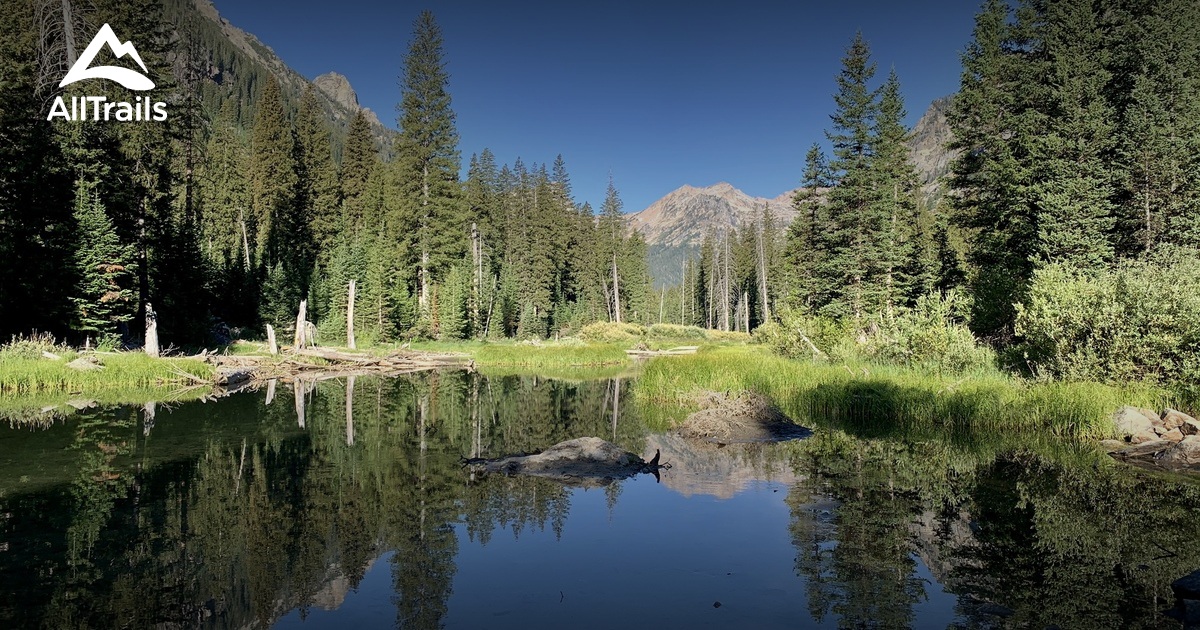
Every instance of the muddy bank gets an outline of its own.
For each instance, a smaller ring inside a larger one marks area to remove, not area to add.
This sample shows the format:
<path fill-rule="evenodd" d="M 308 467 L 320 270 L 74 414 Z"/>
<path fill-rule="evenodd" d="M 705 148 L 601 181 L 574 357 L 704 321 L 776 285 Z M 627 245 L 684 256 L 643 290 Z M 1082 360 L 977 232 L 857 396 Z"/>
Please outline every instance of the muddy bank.
<path fill-rule="evenodd" d="M 720 444 L 776 442 L 806 438 L 812 436 L 812 431 L 797 424 L 780 410 L 766 397 L 753 392 L 742 392 L 734 394 L 708 392 L 700 396 L 700 410 L 688 416 L 682 425 L 674 431 L 675 435 L 692 439 L 701 439 Z"/>

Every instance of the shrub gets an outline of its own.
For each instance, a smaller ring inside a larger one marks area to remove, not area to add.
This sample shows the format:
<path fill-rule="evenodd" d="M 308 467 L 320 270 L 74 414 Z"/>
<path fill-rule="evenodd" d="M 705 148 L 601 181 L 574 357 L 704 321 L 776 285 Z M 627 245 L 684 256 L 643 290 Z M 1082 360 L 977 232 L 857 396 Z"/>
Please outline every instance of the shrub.
<path fill-rule="evenodd" d="M 944 295 L 933 293 L 920 297 L 914 308 L 903 310 L 889 321 L 885 320 L 878 333 L 869 337 L 862 351 L 867 358 L 890 364 L 918 367 L 937 372 L 965 372 L 985 369 L 995 366 L 995 356 L 991 349 L 980 345 L 972 333 L 962 321 L 962 317 L 969 309 L 953 290 Z"/>
<path fill-rule="evenodd" d="M 1048 266 L 1035 273 L 1026 303 L 1017 306 L 1016 332 L 1021 338 L 1025 359 L 1033 374 L 1052 377 L 1112 382 L 1143 381 L 1158 383 L 1200 383 L 1200 250 L 1175 249 L 1150 260 L 1126 263 L 1113 270 L 1086 272 L 1059 265 Z"/>
<path fill-rule="evenodd" d="M 806 338 L 824 354 L 836 360 L 843 359 L 841 349 L 846 345 L 844 341 L 853 339 L 852 326 L 846 322 L 828 317 L 809 315 L 799 311 L 785 311 L 780 314 L 780 319 L 778 323 L 773 322 L 759 327 L 755 332 L 755 339 L 769 346 L 777 353 L 791 358 L 814 358 L 814 353 Z"/>
<path fill-rule="evenodd" d="M 648 330 L 648 334 L 651 338 L 680 339 L 693 339 L 702 340 L 707 338 L 704 330 L 696 326 L 687 326 L 662 323 L 650 325 Z"/>
<path fill-rule="evenodd" d="M 583 326 L 578 333 L 578 337 L 586 341 L 606 343 L 618 343 L 641 340 L 646 335 L 646 329 L 638 324 L 610 322 L 595 322 Z"/>
<path fill-rule="evenodd" d="M 23 359 L 41 359 L 43 351 L 62 355 L 70 350 L 67 346 L 57 343 L 53 335 L 46 333 L 35 333 L 29 336 L 13 336 L 9 343 L 0 346 L 0 357 L 9 357 Z"/>

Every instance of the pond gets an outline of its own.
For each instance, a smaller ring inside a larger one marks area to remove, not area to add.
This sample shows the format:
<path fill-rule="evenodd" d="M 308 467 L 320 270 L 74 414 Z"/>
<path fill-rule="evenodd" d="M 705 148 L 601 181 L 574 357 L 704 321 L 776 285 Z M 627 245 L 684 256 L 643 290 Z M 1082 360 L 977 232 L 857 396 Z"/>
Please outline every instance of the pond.
<path fill-rule="evenodd" d="M 1143 628 L 1180 627 L 1162 612 L 1171 607 L 1170 581 L 1200 567 L 1200 489 L 1192 478 L 1149 473 L 1118 465 L 1086 445 L 953 435 L 908 435 L 881 420 L 840 427 L 813 417 L 814 438 L 782 444 L 717 447 L 663 434 L 673 410 L 640 406 L 630 378 L 575 381 L 445 371 L 390 379 L 357 377 L 295 387 L 281 383 L 216 400 L 84 408 L 43 422 L 9 421 L 0 437 L 0 627 L 246 627 L 563 628 L 661 627 L 830 628 L 978 627 Z M 659 449 L 672 468 L 599 487 L 572 489 L 544 479 L 467 476 L 462 458 L 535 451 L 580 436 L 599 436 L 648 457 Z"/>

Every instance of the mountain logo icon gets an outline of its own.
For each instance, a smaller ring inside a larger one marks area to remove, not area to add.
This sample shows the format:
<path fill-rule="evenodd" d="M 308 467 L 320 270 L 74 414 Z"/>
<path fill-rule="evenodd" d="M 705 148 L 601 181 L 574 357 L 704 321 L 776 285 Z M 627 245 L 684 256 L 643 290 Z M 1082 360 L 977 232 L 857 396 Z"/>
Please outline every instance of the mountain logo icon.
<path fill-rule="evenodd" d="M 144 72 L 149 72 L 131 41 L 121 43 L 109 24 L 105 23 L 60 83 L 60 88 L 84 79 L 106 79 L 114 81 L 131 90 L 142 91 L 153 89 L 156 85 L 147 76 L 130 69 L 114 66 L 105 66 L 89 67 L 103 46 L 107 44 L 117 58 L 129 55 L 134 59 Z"/>

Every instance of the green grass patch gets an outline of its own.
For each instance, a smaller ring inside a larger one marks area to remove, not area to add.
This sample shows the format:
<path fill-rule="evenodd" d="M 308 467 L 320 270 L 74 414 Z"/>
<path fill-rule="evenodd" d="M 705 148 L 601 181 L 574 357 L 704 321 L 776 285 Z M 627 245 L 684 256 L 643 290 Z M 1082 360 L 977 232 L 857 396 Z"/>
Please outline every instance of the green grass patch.
<path fill-rule="evenodd" d="M 923 436 L 959 439 L 972 434 L 1014 432 L 1029 436 L 1108 437 L 1108 419 L 1118 407 L 1129 404 L 1158 409 L 1173 403 L 1168 391 L 1148 385 L 1115 386 L 1084 382 L 1044 382 L 1023 380 L 992 370 L 963 375 L 932 374 L 909 368 L 822 364 L 778 357 L 761 347 L 747 346 L 706 349 L 697 355 L 652 362 L 644 370 L 634 389 L 643 407 L 668 404 L 689 408 L 696 392 L 750 390 L 769 396 L 786 412 L 803 424 L 841 429 L 860 437 Z M 664 417 L 663 422 L 672 422 L 674 417 Z"/>
<path fill-rule="evenodd" d="M 208 380 L 212 375 L 211 366 L 195 360 L 163 358 L 153 358 L 139 352 L 95 353 L 95 357 L 103 364 L 103 369 L 83 371 L 67 367 L 67 363 L 78 356 L 72 352 L 64 353 L 61 359 L 33 358 L 0 351 L 0 396 L 19 396 L 50 392 L 73 392 L 90 393 L 191 384 L 191 380 L 179 375 L 180 370 Z"/>

